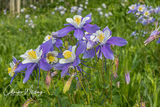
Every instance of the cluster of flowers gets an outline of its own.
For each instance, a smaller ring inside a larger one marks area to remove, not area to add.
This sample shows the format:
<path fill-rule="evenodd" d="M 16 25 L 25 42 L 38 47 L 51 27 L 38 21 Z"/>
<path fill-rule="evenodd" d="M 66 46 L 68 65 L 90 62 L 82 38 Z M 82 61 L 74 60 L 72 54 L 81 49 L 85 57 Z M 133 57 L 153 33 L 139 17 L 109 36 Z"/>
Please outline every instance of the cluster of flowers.
<path fill-rule="evenodd" d="M 137 22 L 139 22 L 143 24 L 144 25 L 151 23 L 155 21 L 155 18 L 152 17 L 151 14 L 159 14 L 160 12 L 160 7 L 153 8 L 152 6 L 149 6 L 137 4 L 132 4 L 134 5 L 129 6 L 130 11 L 129 9 L 128 13 L 132 13 L 136 15 L 138 18 Z M 156 39 L 159 38 L 159 41 L 158 39 L 157 43 L 160 43 L 160 31 L 159 32 L 160 26 L 158 28 L 158 22 L 156 22 L 156 29 L 153 31 L 152 31 L 150 35 L 147 39 L 147 40 L 144 41 L 145 46 L 146 45 Z M 137 34 L 136 32 L 132 32 L 131 36 L 135 36 Z M 145 32 L 142 34 L 144 35 L 147 33 Z"/>
<path fill-rule="evenodd" d="M 77 14 L 81 15 L 82 11 L 85 9 L 87 9 L 88 1 L 89 0 L 86 0 L 84 4 L 79 4 L 79 6 L 72 6 L 70 12 L 72 13 L 76 12 Z"/>
<path fill-rule="evenodd" d="M 57 11 L 62 15 L 64 15 L 67 9 L 65 7 L 61 6 L 56 6 L 55 9 L 55 11 Z M 54 12 L 51 13 L 54 14 Z"/>
<path fill-rule="evenodd" d="M 83 4 L 78 5 L 80 6 L 72 6 L 70 12 L 72 13 L 76 13 L 80 15 L 81 15 L 81 14 L 84 9 L 83 8 Z M 86 9 L 87 9 L 86 5 L 85 8 Z"/>
<path fill-rule="evenodd" d="M 145 35 L 149 32 L 143 31 L 142 30 L 139 34 L 137 31 L 133 31 L 130 36 L 136 37 L 135 38 L 136 40 L 141 33 L 142 35 L 140 36 L 145 37 Z"/>
<path fill-rule="evenodd" d="M 31 20 L 30 15 L 26 14 L 28 15 L 25 15 L 25 20 L 26 18 L 25 22 L 29 27 L 34 28 L 35 27 L 35 23 L 34 25 L 32 18 Z M 36 16 L 35 18 L 37 18 Z"/>
<path fill-rule="evenodd" d="M 99 13 L 100 16 L 104 16 L 103 15 L 107 18 L 110 16 L 112 16 L 112 12 L 105 13 L 107 7 L 105 3 L 102 3 L 102 8 L 100 7 L 95 10 Z"/>
<path fill-rule="evenodd" d="M 70 10 L 71 13 L 75 13 L 79 15 L 81 15 L 82 11 L 85 9 L 87 9 L 88 1 L 89 0 L 86 0 L 85 3 L 85 5 L 81 4 L 78 5 L 80 6 L 72 6 Z M 67 10 L 65 7 L 60 5 L 61 6 L 56 6 L 54 10 L 55 10 L 55 12 L 53 10 L 52 14 L 56 14 L 55 13 L 57 11 L 62 15 L 64 15 Z"/>
<path fill-rule="evenodd" d="M 158 28 L 158 23 L 156 23 L 156 29 L 153 31 L 152 31 L 150 35 L 147 39 L 147 40 L 144 41 L 145 46 L 146 45 L 155 40 L 159 38 L 159 41 L 158 39 L 157 43 L 160 43 L 160 26 Z"/>
<path fill-rule="evenodd" d="M 61 77 L 68 75 L 72 76 L 71 77 L 70 81 L 71 80 L 76 76 L 78 71 L 79 72 L 81 73 L 85 70 L 81 69 L 81 65 L 85 65 L 83 59 L 90 58 L 92 58 L 96 56 L 101 59 L 103 58 L 112 59 L 113 61 L 114 57 L 113 52 L 112 53 L 111 45 L 123 46 L 127 44 L 126 40 L 120 37 L 111 37 L 112 33 L 110 29 L 106 26 L 102 31 L 95 23 L 94 25 L 90 24 L 92 20 L 91 19 L 91 14 L 88 15 L 84 17 L 83 17 L 79 15 L 76 15 L 72 18 L 68 18 L 65 20 L 69 23 L 64 25 L 68 27 L 66 27 L 58 31 L 46 36 L 44 42 L 40 45 L 39 45 L 37 49 L 33 49 L 27 50 L 24 54 L 20 56 L 24 59 L 21 61 L 14 58 L 13 59 L 12 63 L 10 63 L 11 68 L 8 68 L 8 72 L 11 77 L 12 77 L 11 82 L 11 84 L 14 78 L 15 78 L 17 74 L 22 73 L 20 74 L 25 73 L 24 80 L 23 78 L 23 83 L 26 83 L 34 70 L 39 72 L 39 78 L 40 76 L 40 69 L 44 70 L 45 71 L 49 71 L 53 69 L 57 71 L 61 71 Z M 74 31 L 74 36 L 77 40 L 76 44 L 72 46 L 68 46 L 68 49 L 64 48 L 62 39 L 65 36 L 70 36 L 67 34 L 71 32 Z M 70 68 L 74 69 L 70 72 Z M 63 52 L 61 51 L 64 50 Z"/>
<path fill-rule="evenodd" d="M 142 5 L 138 4 L 134 4 L 130 6 L 129 5 L 129 9 L 128 13 L 132 13 L 135 14 L 136 18 L 137 16 L 138 18 L 136 22 L 139 22 L 143 24 L 144 25 L 151 23 L 152 23 L 156 20 L 154 19 L 156 18 L 152 17 L 152 14 L 159 14 L 160 12 L 160 7 L 154 8 L 151 6 Z"/>
<path fill-rule="evenodd" d="M 35 10 L 37 9 L 37 7 L 31 4 L 30 7 L 31 8 Z"/>

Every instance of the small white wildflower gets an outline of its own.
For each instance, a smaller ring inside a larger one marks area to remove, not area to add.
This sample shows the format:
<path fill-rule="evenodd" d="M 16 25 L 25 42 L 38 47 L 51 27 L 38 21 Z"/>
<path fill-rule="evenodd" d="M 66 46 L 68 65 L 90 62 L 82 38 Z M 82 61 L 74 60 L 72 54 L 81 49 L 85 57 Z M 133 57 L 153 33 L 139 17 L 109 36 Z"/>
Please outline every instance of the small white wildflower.
<path fill-rule="evenodd" d="M 109 17 L 110 16 L 106 13 L 105 12 L 105 17 Z"/>
<path fill-rule="evenodd" d="M 103 8 L 106 8 L 106 4 L 104 2 L 102 5 Z"/>
<path fill-rule="evenodd" d="M 24 14 L 25 9 L 24 8 L 20 10 L 22 14 L 23 12 Z"/>
<path fill-rule="evenodd" d="M 30 7 L 33 8 L 33 5 L 31 3 Z"/>
<path fill-rule="evenodd" d="M 80 4 L 80 7 L 83 7 L 83 4 Z"/>
<path fill-rule="evenodd" d="M 99 13 L 102 9 L 101 8 L 97 8 L 97 10 Z"/>
<path fill-rule="evenodd" d="M 65 14 L 65 11 L 60 11 L 60 14 L 63 15 Z"/>
<path fill-rule="evenodd" d="M 56 14 L 54 13 L 56 12 L 51 12 L 52 15 Z"/>
<path fill-rule="evenodd" d="M 25 23 L 28 23 L 28 20 L 25 20 Z"/>
<path fill-rule="evenodd" d="M 16 18 L 19 18 L 21 16 L 17 15 Z"/>
<path fill-rule="evenodd" d="M 35 20 L 36 19 L 39 17 L 35 16 Z"/>
<path fill-rule="evenodd" d="M 25 15 L 25 17 L 26 19 L 30 17 L 30 15 Z"/>
<path fill-rule="evenodd" d="M 37 7 L 35 6 L 33 8 L 35 11 Z"/>
<path fill-rule="evenodd" d="M 113 15 L 112 12 L 109 12 L 108 15 L 111 16 Z"/>
<path fill-rule="evenodd" d="M 99 13 L 102 17 L 103 13 L 101 10 Z"/>

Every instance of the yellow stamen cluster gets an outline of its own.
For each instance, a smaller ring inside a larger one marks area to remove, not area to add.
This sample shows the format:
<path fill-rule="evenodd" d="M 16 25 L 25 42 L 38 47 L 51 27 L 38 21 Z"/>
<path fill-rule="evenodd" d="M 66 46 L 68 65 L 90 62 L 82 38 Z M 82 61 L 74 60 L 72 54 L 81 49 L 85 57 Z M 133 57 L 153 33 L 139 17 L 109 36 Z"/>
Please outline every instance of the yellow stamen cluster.
<path fill-rule="evenodd" d="M 35 51 L 33 50 L 32 50 L 28 52 L 29 58 L 32 59 L 37 59 L 37 56 Z"/>
<path fill-rule="evenodd" d="M 72 56 L 72 52 L 68 50 L 64 52 L 63 55 L 65 59 L 67 59 L 71 57 Z"/>
<path fill-rule="evenodd" d="M 52 37 L 53 36 L 48 36 L 48 39 L 51 39 Z"/>
<path fill-rule="evenodd" d="M 14 76 L 15 72 L 14 72 L 17 67 L 17 66 L 16 64 L 13 68 L 13 69 L 9 67 L 8 70 L 8 72 L 12 78 Z"/>
<path fill-rule="evenodd" d="M 133 6 L 130 8 L 135 9 L 135 7 Z"/>
<path fill-rule="evenodd" d="M 11 73 L 12 69 L 12 68 L 9 67 L 8 69 L 8 73 Z"/>
<path fill-rule="evenodd" d="M 73 20 L 77 23 L 78 26 L 81 22 L 81 18 L 77 17 Z"/>
<path fill-rule="evenodd" d="M 145 16 L 148 16 L 149 14 L 148 10 L 146 13 L 145 11 Z"/>
<path fill-rule="evenodd" d="M 143 9 L 143 7 L 139 7 L 139 11 L 142 11 Z"/>
<path fill-rule="evenodd" d="M 105 37 L 103 33 L 101 33 L 98 37 L 99 41 L 102 42 L 103 42 L 103 41 Z"/>
<path fill-rule="evenodd" d="M 55 57 L 51 54 L 49 54 L 48 53 L 47 58 L 49 61 L 50 62 L 54 62 L 55 61 Z"/>

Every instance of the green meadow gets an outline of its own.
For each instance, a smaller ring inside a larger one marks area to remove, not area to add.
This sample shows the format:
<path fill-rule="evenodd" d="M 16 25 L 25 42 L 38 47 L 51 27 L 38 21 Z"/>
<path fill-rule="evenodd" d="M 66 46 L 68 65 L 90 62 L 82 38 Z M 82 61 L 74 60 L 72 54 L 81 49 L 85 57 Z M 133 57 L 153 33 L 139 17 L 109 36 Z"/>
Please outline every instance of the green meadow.
<path fill-rule="evenodd" d="M 141 3 L 137 0 L 91 0 L 88 1 L 87 9 L 83 10 L 81 15 L 84 17 L 90 13 L 92 13 L 92 20 L 91 24 L 97 24 L 102 29 L 107 26 L 112 30 L 112 36 L 116 36 L 121 37 L 127 40 L 128 44 L 122 47 L 112 46 L 115 58 L 119 61 L 117 71 L 116 68 L 115 60 L 94 58 L 84 60 L 87 67 L 80 64 L 81 68 L 87 73 L 83 73 L 83 77 L 79 72 L 78 75 L 82 77 L 79 83 L 74 77 L 69 90 L 65 93 L 63 93 L 63 89 L 69 77 L 61 78 L 60 71 L 57 71 L 58 75 L 54 76 L 51 81 L 49 88 L 47 88 L 45 81 L 46 80 L 47 72 L 42 70 L 38 86 L 38 80 L 35 72 L 25 84 L 23 84 L 23 75 L 19 74 L 14 79 L 12 84 L 10 84 L 11 77 L 8 74 L 8 68 L 13 56 L 21 60 L 20 55 L 25 53 L 28 49 L 36 49 L 44 40 L 45 36 L 61 29 L 65 27 L 66 22 L 66 18 L 72 18 L 76 13 L 70 13 L 70 7 L 81 4 L 85 5 L 85 1 L 79 1 L 77 2 L 70 0 L 63 2 L 59 2 L 55 0 L 53 4 L 35 4 L 36 10 L 26 7 L 24 12 L 19 15 L 18 14 L 12 15 L 8 11 L 6 15 L 2 12 L 0 15 L 0 107 L 18 107 L 23 105 L 28 99 L 32 99 L 29 103 L 29 107 L 141 107 L 145 103 L 146 107 L 160 107 L 160 57 L 159 59 L 160 51 L 160 44 L 157 44 L 155 40 L 146 46 L 144 45 L 144 41 L 148 38 L 150 34 L 155 28 L 155 23 L 149 24 L 145 26 L 140 23 L 136 23 L 137 18 L 132 14 L 127 14 L 129 6 L 135 3 Z M 144 4 L 155 7 L 160 6 L 160 0 L 142 0 L 141 4 Z M 65 44 L 64 47 L 68 44 L 72 45 L 76 44 L 76 39 L 70 36 L 66 36 L 62 39 Z M 99 14 L 96 10 L 97 8 L 102 7 L 102 3 L 105 3 L 107 7 L 101 11 L 105 13 L 112 12 L 112 15 L 108 17 Z M 53 9 L 56 7 L 62 5 L 67 9 L 63 16 Z M 33 21 L 34 26 L 30 27 L 26 21 L 26 15 L 30 16 L 29 20 Z M 128 85 L 125 80 L 125 73 L 130 72 L 130 81 Z M 137 31 L 137 36 L 131 36 L 133 31 Z M 160 15 L 155 15 L 156 20 L 160 21 Z M 143 37 L 143 31 L 148 31 Z M 117 73 L 118 77 L 114 77 L 115 73 Z M 55 14 L 51 14 L 54 10 Z"/>

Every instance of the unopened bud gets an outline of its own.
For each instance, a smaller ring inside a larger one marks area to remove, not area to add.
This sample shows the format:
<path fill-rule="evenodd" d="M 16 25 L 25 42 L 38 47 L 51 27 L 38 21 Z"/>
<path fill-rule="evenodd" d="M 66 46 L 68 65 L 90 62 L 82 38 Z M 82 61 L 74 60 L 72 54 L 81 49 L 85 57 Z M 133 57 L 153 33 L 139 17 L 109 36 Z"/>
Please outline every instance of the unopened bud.
<path fill-rule="evenodd" d="M 22 106 L 23 107 L 28 107 L 30 103 L 32 103 L 34 100 L 31 98 L 27 100 Z"/>
<path fill-rule="evenodd" d="M 68 80 L 65 85 L 63 89 L 63 93 L 66 93 L 70 88 L 74 75 L 73 73 L 72 75 Z"/>
<path fill-rule="evenodd" d="M 46 77 L 46 81 L 45 82 L 47 86 L 47 88 L 49 88 L 51 81 L 51 77 L 50 72 L 49 70 Z"/>

